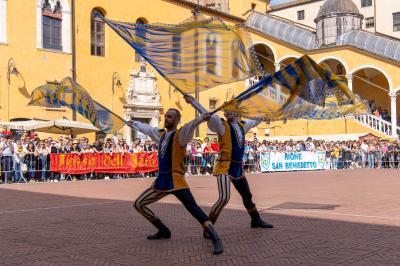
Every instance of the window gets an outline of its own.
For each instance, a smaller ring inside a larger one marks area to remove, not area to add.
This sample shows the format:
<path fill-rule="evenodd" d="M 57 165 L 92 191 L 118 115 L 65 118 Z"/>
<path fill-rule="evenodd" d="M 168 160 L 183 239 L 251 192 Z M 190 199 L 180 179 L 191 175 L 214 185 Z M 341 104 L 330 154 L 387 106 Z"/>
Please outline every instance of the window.
<path fill-rule="evenodd" d="M 366 28 L 373 28 L 375 25 L 374 21 L 374 17 L 368 17 L 370 18 L 366 18 L 365 21 Z"/>
<path fill-rule="evenodd" d="M 400 12 L 396 12 L 398 13 L 393 13 L 393 30 L 394 32 L 399 31 L 400 31 Z"/>
<path fill-rule="evenodd" d="M 98 56 L 103 56 L 104 58 L 105 52 L 105 28 L 104 21 L 103 21 L 94 14 L 97 12 L 104 16 L 102 12 L 96 9 L 92 11 L 91 16 L 91 55 Z"/>
<path fill-rule="evenodd" d="M 215 110 L 216 108 L 217 102 L 218 101 L 214 99 L 210 99 L 209 102 L 209 109 L 211 110 Z"/>
<path fill-rule="evenodd" d="M 361 7 L 367 7 L 372 6 L 372 0 L 361 0 Z"/>
<path fill-rule="evenodd" d="M 61 40 L 62 32 L 62 18 L 61 7 L 59 1 L 53 9 L 48 1 L 45 1 L 42 11 L 42 22 L 43 36 L 42 34 L 43 40 L 43 48 L 51 49 L 56 50 L 62 50 L 62 38 Z"/>
<path fill-rule="evenodd" d="M 305 14 L 304 10 L 299 10 L 301 11 L 297 11 L 297 14 L 298 20 L 304 20 L 305 18 Z"/>
<path fill-rule="evenodd" d="M 144 29 L 138 28 L 136 30 L 136 35 L 140 37 L 145 38 L 146 32 Z M 148 23 L 146 19 L 142 18 L 138 18 L 136 21 L 136 24 L 146 24 Z M 135 54 L 135 62 L 140 62 L 144 60 L 136 51 Z"/>
<path fill-rule="evenodd" d="M 69 2 L 69 0 L 36 0 L 36 47 L 40 49 L 44 48 L 49 49 L 62 51 L 67 53 L 71 52 L 71 12 Z"/>

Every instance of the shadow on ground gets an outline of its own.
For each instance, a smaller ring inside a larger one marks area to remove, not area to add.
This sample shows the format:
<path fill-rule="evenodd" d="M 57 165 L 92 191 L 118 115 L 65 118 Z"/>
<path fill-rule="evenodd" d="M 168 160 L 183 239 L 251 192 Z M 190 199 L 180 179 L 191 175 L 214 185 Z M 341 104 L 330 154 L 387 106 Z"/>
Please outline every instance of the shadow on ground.
<path fill-rule="evenodd" d="M 153 204 L 152 208 L 172 230 L 172 240 L 148 241 L 146 235 L 155 231 L 153 227 L 131 208 L 132 203 L 125 201 L 110 201 L 0 189 L 0 264 L 9 265 L 180 265 L 184 264 L 197 265 L 328 265 L 370 265 L 395 264 L 400 262 L 400 252 L 398 248 L 400 240 L 400 229 L 396 227 L 328 220 L 273 214 L 266 212 L 261 215 L 275 225 L 275 229 L 250 229 L 249 218 L 245 211 L 225 209 L 216 226 L 224 242 L 225 250 L 223 255 L 216 257 L 211 254 L 211 243 L 203 238 L 201 228 L 197 223 L 180 205 L 170 204 Z M 203 208 L 208 212 L 210 208 Z M 302 206 L 293 205 L 297 208 Z"/>

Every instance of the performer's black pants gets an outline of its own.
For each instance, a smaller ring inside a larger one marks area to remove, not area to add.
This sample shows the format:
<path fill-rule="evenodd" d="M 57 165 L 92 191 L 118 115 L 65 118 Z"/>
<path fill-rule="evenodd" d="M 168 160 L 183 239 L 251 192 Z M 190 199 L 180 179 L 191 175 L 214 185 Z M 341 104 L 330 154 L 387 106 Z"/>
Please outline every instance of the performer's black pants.
<path fill-rule="evenodd" d="M 155 202 L 170 194 L 174 195 L 184 206 L 189 212 L 199 223 L 203 225 L 209 219 L 205 212 L 198 206 L 189 188 L 169 192 L 157 191 L 151 187 L 144 191 L 136 200 L 134 204 L 134 208 L 148 220 L 153 224 L 156 219 L 160 219 L 147 207 L 147 205 Z"/>
<path fill-rule="evenodd" d="M 226 206 L 229 201 L 230 197 L 230 182 L 232 182 L 234 186 L 241 196 L 244 206 L 248 210 L 255 208 L 255 204 L 252 200 L 252 195 L 246 177 L 243 177 L 239 179 L 232 179 L 227 175 L 218 175 L 217 178 L 219 194 L 219 198 L 212 208 L 209 216 L 211 220 L 215 223 L 224 207 Z"/>

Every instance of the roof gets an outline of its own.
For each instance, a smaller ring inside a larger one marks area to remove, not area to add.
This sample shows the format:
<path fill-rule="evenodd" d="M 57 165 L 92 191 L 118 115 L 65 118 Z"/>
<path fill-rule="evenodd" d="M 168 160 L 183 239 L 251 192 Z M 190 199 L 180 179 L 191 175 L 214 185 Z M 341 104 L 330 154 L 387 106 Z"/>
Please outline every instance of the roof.
<path fill-rule="evenodd" d="M 295 0 L 293 1 L 276 5 L 270 6 L 271 11 L 275 11 L 284 9 L 289 8 L 295 6 L 302 5 L 315 2 L 323 1 L 325 0 Z"/>
<path fill-rule="evenodd" d="M 258 31 L 279 40 L 292 44 L 305 50 L 311 50 L 317 48 L 316 35 L 314 32 L 295 25 L 286 21 L 282 20 L 277 17 L 256 12 L 252 12 L 249 16 L 246 21 L 246 25 L 250 28 Z"/>
<path fill-rule="evenodd" d="M 254 11 L 248 17 L 245 24 L 251 29 L 273 38 L 287 43 L 307 51 L 315 50 L 320 48 L 317 42 L 316 33 L 301 27 L 291 22 L 272 15 L 259 13 Z M 393 40 L 370 32 L 359 30 L 354 30 L 340 36 L 337 40 L 335 46 L 349 45 L 350 46 L 387 59 L 400 63 L 400 41 Z"/>
<path fill-rule="evenodd" d="M 396 41 L 383 37 L 377 35 L 366 31 L 355 30 L 344 34 L 337 40 L 337 45 L 350 45 L 379 56 L 381 56 L 395 61 L 400 62 L 400 41 Z"/>
<path fill-rule="evenodd" d="M 164 1 L 182 5 L 183 6 L 194 10 L 194 9 L 198 8 L 198 11 L 224 18 L 225 19 L 229 20 L 235 23 L 243 23 L 245 19 L 230 14 L 216 9 L 211 8 L 201 5 L 199 5 L 188 0 L 162 0 Z"/>
<path fill-rule="evenodd" d="M 324 2 L 324 3 L 321 7 L 317 16 L 317 18 L 333 14 L 358 14 L 360 13 L 357 7 L 352 0 L 328 0 Z"/>

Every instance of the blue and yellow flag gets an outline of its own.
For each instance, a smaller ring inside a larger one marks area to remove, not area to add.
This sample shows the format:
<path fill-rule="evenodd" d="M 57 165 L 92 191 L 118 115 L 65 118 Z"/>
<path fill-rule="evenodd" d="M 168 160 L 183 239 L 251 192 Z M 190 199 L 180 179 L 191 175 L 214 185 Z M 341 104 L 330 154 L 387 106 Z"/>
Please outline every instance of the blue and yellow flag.
<path fill-rule="evenodd" d="M 221 106 L 219 109 L 232 111 L 249 118 L 264 120 L 301 119 L 330 119 L 337 118 L 348 115 L 359 115 L 369 113 L 368 105 L 360 100 L 358 96 L 354 94 L 338 76 L 328 71 L 314 61 L 306 55 L 298 59 L 293 63 L 287 66 L 282 70 L 277 72 L 272 75 L 266 76 L 235 98 Z"/>
<path fill-rule="evenodd" d="M 109 20 L 98 14 L 97 15 L 119 35 L 141 56 L 159 72 L 166 80 L 183 93 L 193 93 L 197 90 L 202 91 L 220 85 L 246 79 L 254 75 L 262 75 L 262 68 L 258 60 L 251 42 L 249 33 L 241 26 L 229 26 L 217 18 L 205 18 L 201 16 L 193 17 L 177 25 L 156 23 L 152 24 L 134 24 Z"/>
<path fill-rule="evenodd" d="M 102 131 L 107 133 L 114 132 L 121 128 L 125 125 L 125 120 L 123 119 L 92 99 L 89 93 L 81 86 L 68 77 L 63 79 L 60 83 L 50 83 L 36 88 L 31 94 L 31 100 L 27 105 L 47 107 L 68 107 L 73 110 L 75 110 L 86 118 L 91 121 L 93 125 Z"/>

